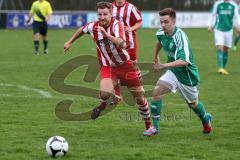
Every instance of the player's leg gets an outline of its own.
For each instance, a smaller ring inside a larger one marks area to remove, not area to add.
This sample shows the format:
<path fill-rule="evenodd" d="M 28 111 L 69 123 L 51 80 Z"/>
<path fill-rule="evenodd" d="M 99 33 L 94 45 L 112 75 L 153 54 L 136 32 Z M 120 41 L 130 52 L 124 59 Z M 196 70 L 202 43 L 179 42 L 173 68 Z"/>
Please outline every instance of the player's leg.
<path fill-rule="evenodd" d="M 222 74 L 228 75 L 229 74 L 227 70 L 225 68 L 228 61 L 228 57 L 229 53 L 228 54 L 229 48 L 225 46 L 224 45 L 223 51 L 224 49 L 223 54 L 223 70 Z"/>
<path fill-rule="evenodd" d="M 150 136 L 155 134 L 159 132 L 160 130 L 160 121 L 161 117 L 160 117 L 162 110 L 163 107 L 162 98 L 165 94 L 172 92 L 176 92 L 176 87 L 178 86 L 174 83 L 176 82 L 176 77 L 171 71 L 167 71 L 164 75 L 161 76 L 156 85 L 153 91 L 152 96 L 151 104 L 150 106 L 152 118 L 153 123 L 153 127 L 148 130 L 147 129 L 144 133 L 145 136 Z"/>
<path fill-rule="evenodd" d="M 237 45 L 240 39 L 240 34 L 238 33 L 236 33 L 236 35 L 234 39 L 234 44 L 232 50 L 235 51 L 237 50 Z"/>
<path fill-rule="evenodd" d="M 43 22 L 41 28 L 40 32 L 43 37 L 44 50 L 44 54 L 48 54 L 48 35 L 47 37 L 48 27 L 47 22 Z"/>
<path fill-rule="evenodd" d="M 40 33 L 40 27 L 38 22 L 34 21 L 32 26 L 33 26 L 34 39 L 34 43 L 35 53 L 37 56 L 39 53 L 39 47 Z"/>
<path fill-rule="evenodd" d="M 187 86 L 180 83 L 178 83 L 178 88 L 180 95 L 184 98 L 188 105 L 200 119 L 202 123 L 203 127 L 203 133 L 210 133 L 211 131 L 211 114 L 206 112 L 205 108 L 201 101 L 198 100 L 198 96 L 199 92 L 198 86 Z"/>
<path fill-rule="evenodd" d="M 158 134 L 160 131 L 160 126 L 161 114 L 163 106 L 162 97 L 166 94 L 171 92 L 170 87 L 166 85 L 169 85 L 163 81 L 158 81 L 153 91 L 152 96 L 150 107 L 152 120 L 153 124 L 153 126 L 149 129 L 143 132 L 145 136 L 150 136 L 156 134 Z"/>
<path fill-rule="evenodd" d="M 116 70 L 114 72 L 117 74 L 121 81 L 121 84 L 127 86 L 129 90 L 133 96 L 136 103 L 139 111 L 144 120 L 146 129 L 147 129 L 151 126 L 150 113 L 148 103 L 144 95 L 144 90 L 142 85 L 138 76 L 138 73 L 136 69 L 133 65 L 132 61 L 127 61 Z"/>
<path fill-rule="evenodd" d="M 224 46 L 217 46 L 218 50 L 217 54 L 218 64 L 219 70 L 218 68 L 218 73 L 223 75 L 227 75 L 229 74 L 224 68 L 226 65 L 228 58 L 228 50 L 226 50 Z"/>
<path fill-rule="evenodd" d="M 212 117 L 210 113 L 207 113 L 203 104 L 201 101 L 196 101 L 194 102 L 188 102 L 188 105 L 200 119 L 202 123 L 203 127 L 203 133 L 210 133 L 212 129 L 211 125 Z"/>
<path fill-rule="evenodd" d="M 214 32 L 214 36 L 215 44 L 217 48 L 217 62 L 219 69 L 218 71 L 221 75 L 223 71 L 223 60 L 224 44 L 224 32 L 219 31 L 215 29 Z"/>
<path fill-rule="evenodd" d="M 106 108 L 107 104 L 107 100 L 113 95 L 114 85 L 114 81 L 110 78 L 105 78 L 100 80 L 100 90 L 99 95 L 100 101 L 99 105 L 95 108 L 94 107 L 93 111 L 91 115 L 91 118 L 94 119 L 98 118 L 101 112 Z"/>
<path fill-rule="evenodd" d="M 225 41 L 223 49 L 223 64 L 224 74 L 229 74 L 226 70 L 225 68 L 228 61 L 229 49 L 230 48 L 232 47 L 232 37 L 233 31 L 231 31 L 224 33 L 225 35 Z"/>
<path fill-rule="evenodd" d="M 99 117 L 100 113 L 105 109 L 107 105 L 107 101 L 113 94 L 114 86 L 115 86 L 117 81 L 116 81 L 111 72 L 111 67 L 102 66 L 100 70 L 100 90 L 99 95 L 100 101 L 99 105 L 95 108 L 93 110 L 91 117 L 93 119 L 97 119 L 95 118 Z"/>
<path fill-rule="evenodd" d="M 150 112 L 148 103 L 144 95 L 144 91 L 143 86 L 139 85 L 141 86 L 136 86 L 128 87 L 130 92 L 131 92 L 138 107 L 139 112 L 143 119 L 144 120 L 146 129 L 149 129 L 151 127 Z"/>
<path fill-rule="evenodd" d="M 153 125 L 159 132 L 160 130 L 160 119 L 162 118 L 160 118 L 163 106 L 162 97 L 166 94 L 171 92 L 172 91 L 168 88 L 170 88 L 167 84 L 162 81 L 158 81 L 158 82 L 153 91 L 152 96 L 151 103 L 150 107 L 152 116 Z"/>

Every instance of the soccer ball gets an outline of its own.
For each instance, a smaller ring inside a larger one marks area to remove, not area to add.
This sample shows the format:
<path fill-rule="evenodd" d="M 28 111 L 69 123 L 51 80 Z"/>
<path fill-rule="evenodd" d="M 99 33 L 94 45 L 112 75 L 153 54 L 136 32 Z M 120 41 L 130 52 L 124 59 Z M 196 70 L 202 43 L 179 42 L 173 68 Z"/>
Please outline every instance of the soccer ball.
<path fill-rule="evenodd" d="M 60 136 L 54 136 L 50 138 L 49 138 L 46 144 L 46 150 L 49 156 L 56 157 L 61 157 L 65 155 L 68 151 L 68 142 L 65 140 L 66 139 Z"/>

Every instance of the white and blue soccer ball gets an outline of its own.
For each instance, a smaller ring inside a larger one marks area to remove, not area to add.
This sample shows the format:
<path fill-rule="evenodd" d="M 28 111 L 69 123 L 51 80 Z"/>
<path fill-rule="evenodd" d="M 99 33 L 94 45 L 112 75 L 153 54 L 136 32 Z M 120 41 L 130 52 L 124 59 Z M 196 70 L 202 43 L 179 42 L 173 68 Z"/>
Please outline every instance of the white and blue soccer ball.
<path fill-rule="evenodd" d="M 68 151 L 68 147 L 69 149 L 68 143 L 65 138 L 64 138 L 60 136 L 54 136 L 50 138 L 49 138 L 46 144 L 46 150 L 49 156 L 54 157 L 60 157 L 65 156 Z"/>

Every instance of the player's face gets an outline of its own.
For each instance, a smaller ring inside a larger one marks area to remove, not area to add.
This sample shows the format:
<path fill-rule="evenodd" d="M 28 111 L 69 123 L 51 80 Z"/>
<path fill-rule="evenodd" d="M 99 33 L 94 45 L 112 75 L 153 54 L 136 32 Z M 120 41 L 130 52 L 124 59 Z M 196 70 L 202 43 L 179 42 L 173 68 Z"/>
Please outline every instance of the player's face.
<path fill-rule="evenodd" d="M 160 21 L 163 31 L 168 34 L 169 34 L 170 36 L 173 31 L 175 27 L 175 24 L 176 20 L 172 18 L 168 15 L 164 15 L 166 16 L 161 16 L 160 19 Z"/>
<path fill-rule="evenodd" d="M 108 8 L 102 9 L 99 8 L 97 11 L 98 17 L 99 22 L 100 26 L 108 26 L 110 22 L 112 17 L 112 13 L 111 12 Z"/>
<path fill-rule="evenodd" d="M 115 0 L 115 1 L 118 7 L 119 6 L 120 6 L 124 4 L 126 0 Z"/>

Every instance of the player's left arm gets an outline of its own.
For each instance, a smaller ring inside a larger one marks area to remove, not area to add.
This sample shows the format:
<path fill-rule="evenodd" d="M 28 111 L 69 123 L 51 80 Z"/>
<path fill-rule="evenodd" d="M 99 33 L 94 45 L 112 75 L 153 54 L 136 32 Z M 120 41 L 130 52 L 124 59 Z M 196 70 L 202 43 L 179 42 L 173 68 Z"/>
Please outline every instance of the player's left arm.
<path fill-rule="evenodd" d="M 235 5 L 234 16 L 235 24 L 235 28 L 237 33 L 240 33 L 240 16 L 238 11 L 239 9 L 236 3 Z"/>
<path fill-rule="evenodd" d="M 126 26 L 125 29 L 127 31 L 131 31 L 129 32 L 134 31 L 135 31 L 142 27 L 142 21 L 140 21 L 138 22 L 134 25 L 131 27 Z"/>
<path fill-rule="evenodd" d="M 29 12 L 27 22 L 26 20 L 26 24 L 29 24 L 34 14 L 34 4 L 36 3 L 33 3 Z"/>
<path fill-rule="evenodd" d="M 131 13 L 131 19 L 136 23 L 132 26 L 129 26 L 125 27 L 125 30 L 128 31 L 135 31 L 142 27 L 142 15 L 140 11 L 135 7 L 133 6 Z"/>
<path fill-rule="evenodd" d="M 46 23 L 47 22 L 52 14 L 53 12 L 52 8 L 50 4 L 49 2 L 47 14 L 45 18 Z"/>
<path fill-rule="evenodd" d="M 211 12 L 211 15 L 209 16 L 208 23 L 208 31 L 211 32 L 213 31 L 213 27 L 216 21 L 217 15 L 217 6 L 218 2 L 215 2 L 213 6 L 213 8 Z"/>

